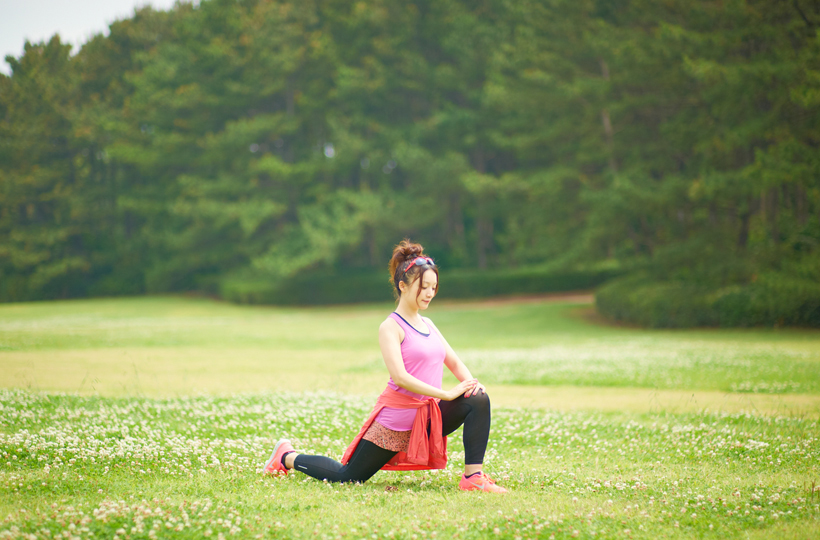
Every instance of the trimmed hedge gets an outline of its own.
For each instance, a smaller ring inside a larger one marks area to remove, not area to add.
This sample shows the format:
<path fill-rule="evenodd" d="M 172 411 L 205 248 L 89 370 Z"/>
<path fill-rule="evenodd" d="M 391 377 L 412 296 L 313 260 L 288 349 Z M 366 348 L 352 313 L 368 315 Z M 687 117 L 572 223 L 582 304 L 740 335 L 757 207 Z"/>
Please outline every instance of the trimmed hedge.
<path fill-rule="evenodd" d="M 479 298 L 494 296 L 536 294 L 581 290 L 591 290 L 621 273 L 617 270 L 594 270 L 559 272 L 546 272 L 541 269 L 518 269 L 493 271 L 463 270 L 441 271 L 441 282 L 438 297 L 456 299 Z"/>
<path fill-rule="evenodd" d="M 369 271 L 339 275 L 327 273 L 300 274 L 280 281 L 256 278 L 225 278 L 220 283 L 219 291 L 222 298 L 232 302 L 244 304 L 299 305 L 314 305 L 371 302 L 386 302 L 392 299 L 391 286 L 387 279 L 386 272 L 380 273 Z"/>
<path fill-rule="evenodd" d="M 220 282 L 219 293 L 225 299 L 233 302 L 249 304 L 300 305 L 318 305 L 392 301 L 393 295 L 386 271 L 376 272 L 370 270 L 350 273 L 305 273 L 278 282 L 256 278 L 226 278 Z M 555 273 L 532 269 L 490 271 L 466 270 L 440 270 L 441 281 L 438 298 L 479 298 L 502 295 L 533 294 L 590 289 L 619 274 L 613 270 L 601 270 Z"/>
<path fill-rule="evenodd" d="M 596 308 L 602 315 L 611 319 L 651 327 L 680 328 L 702 326 L 737 327 L 766 326 L 789 326 L 820 327 L 820 284 L 782 273 L 771 272 L 759 275 L 755 282 L 715 288 L 688 282 L 666 282 L 649 280 L 645 276 L 637 275 L 615 280 L 601 287 L 596 293 Z"/>

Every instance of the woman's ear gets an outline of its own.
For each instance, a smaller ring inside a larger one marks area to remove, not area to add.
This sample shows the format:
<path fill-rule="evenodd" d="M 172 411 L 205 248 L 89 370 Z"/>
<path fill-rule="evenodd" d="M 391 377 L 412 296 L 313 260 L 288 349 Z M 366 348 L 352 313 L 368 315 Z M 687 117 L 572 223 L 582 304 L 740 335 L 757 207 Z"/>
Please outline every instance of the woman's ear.
<path fill-rule="evenodd" d="M 404 293 L 407 285 L 406 284 L 403 280 L 399 282 L 399 289 L 401 293 Z"/>

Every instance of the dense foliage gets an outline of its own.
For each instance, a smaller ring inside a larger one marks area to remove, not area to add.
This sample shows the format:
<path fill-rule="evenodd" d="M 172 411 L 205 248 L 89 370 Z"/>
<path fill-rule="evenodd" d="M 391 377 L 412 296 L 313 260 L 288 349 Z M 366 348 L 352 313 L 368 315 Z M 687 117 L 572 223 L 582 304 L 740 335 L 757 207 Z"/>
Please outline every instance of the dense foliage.
<path fill-rule="evenodd" d="M 361 302 L 385 302 L 395 298 L 394 289 L 383 270 L 358 271 L 330 271 L 299 274 L 277 280 L 223 279 L 218 292 L 221 298 L 238 303 L 252 304 L 309 305 L 347 304 Z M 615 271 L 603 269 L 592 271 L 575 270 L 568 272 L 546 272 L 542 270 L 525 268 L 487 271 L 465 269 L 448 271 L 443 284 L 437 291 L 437 298 L 451 299 L 478 298 L 492 296 L 525 295 L 584 290 L 590 290 L 616 275 Z"/>
<path fill-rule="evenodd" d="M 217 291 L 241 283 L 269 283 L 307 272 L 370 272 L 385 265 L 392 244 L 405 235 L 423 242 L 445 269 L 536 269 L 547 273 L 612 268 L 639 272 L 660 283 L 694 283 L 715 289 L 752 283 L 758 274 L 772 272 L 797 280 L 820 281 L 820 4 L 807 0 L 514 0 L 360 1 L 204 0 L 196 6 L 181 2 L 169 13 L 143 9 L 87 42 L 75 56 L 56 36 L 47 43 L 27 44 L 21 58 L 6 57 L 13 74 L 0 77 L 0 301 L 196 289 Z"/>
<path fill-rule="evenodd" d="M 646 280 L 646 276 L 639 274 L 610 282 L 596 292 L 596 304 L 598 311 L 611 319 L 636 323 L 649 327 L 738 326 L 791 326 L 820 327 L 820 282 L 797 279 L 787 274 L 773 272 L 763 274 L 750 283 L 716 287 L 695 282 Z"/>

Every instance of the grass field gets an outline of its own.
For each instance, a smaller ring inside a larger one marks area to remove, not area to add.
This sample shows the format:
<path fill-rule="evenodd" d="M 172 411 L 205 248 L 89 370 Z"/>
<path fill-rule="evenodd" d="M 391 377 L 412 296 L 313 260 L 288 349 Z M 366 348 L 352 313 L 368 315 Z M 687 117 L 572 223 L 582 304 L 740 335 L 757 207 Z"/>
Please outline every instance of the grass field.
<path fill-rule="evenodd" d="M 0 305 L 0 397 L 0 538 L 425 538 L 818 538 L 820 532 L 820 332 L 804 330 L 721 330 L 655 331 L 601 325 L 583 300 L 440 303 L 428 312 L 470 368 L 487 386 L 495 406 L 487 470 L 512 492 L 504 497 L 459 492 L 456 487 L 464 453 L 458 432 L 449 440 L 450 466 L 441 472 L 381 473 L 364 485 L 327 485 L 294 473 L 282 479 L 257 474 L 276 439 L 288 435 L 301 450 L 339 457 L 387 381 L 376 343 L 376 331 L 391 305 L 300 309 L 233 306 L 203 299 L 162 297 Z"/>

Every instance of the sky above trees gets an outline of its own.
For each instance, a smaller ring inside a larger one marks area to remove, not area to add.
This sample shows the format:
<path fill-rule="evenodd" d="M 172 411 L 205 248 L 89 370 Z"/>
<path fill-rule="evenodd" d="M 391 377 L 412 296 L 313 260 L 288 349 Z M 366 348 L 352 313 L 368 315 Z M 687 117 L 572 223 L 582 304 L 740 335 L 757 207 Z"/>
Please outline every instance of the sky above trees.
<path fill-rule="evenodd" d="M 0 61 L 8 55 L 17 57 L 22 54 L 24 42 L 28 40 L 32 42 L 48 41 L 53 34 L 59 34 L 63 42 L 72 44 L 74 53 L 92 36 L 99 33 L 107 34 L 109 25 L 116 20 L 133 16 L 135 8 L 149 5 L 157 9 L 169 9 L 174 6 L 175 0 L 41 0 L 13 1 L 5 0 L 0 8 Z M 10 74 L 9 64 L 2 60 L 0 64 L 0 72 Z"/>

